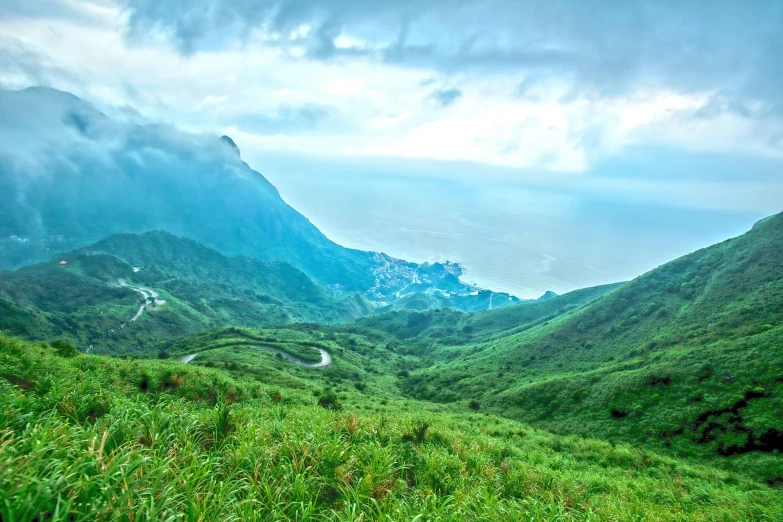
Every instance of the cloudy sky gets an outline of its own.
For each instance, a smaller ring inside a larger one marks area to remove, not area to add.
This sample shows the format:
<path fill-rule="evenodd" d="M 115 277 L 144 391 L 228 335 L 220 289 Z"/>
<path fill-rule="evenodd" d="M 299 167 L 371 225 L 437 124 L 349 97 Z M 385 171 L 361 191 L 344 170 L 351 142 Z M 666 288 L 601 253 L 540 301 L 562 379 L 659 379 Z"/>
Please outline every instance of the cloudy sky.
<path fill-rule="evenodd" d="M 321 165 L 320 174 L 347 170 L 399 175 L 461 180 L 476 184 L 514 184 L 680 209 L 745 213 L 749 220 L 783 208 L 783 1 L 675 1 L 349 0 L 0 0 L 0 88 L 46 85 L 73 92 L 118 117 L 170 123 L 190 131 L 230 134 L 252 166 L 268 174 L 295 203 L 315 205 L 296 190 L 306 186 L 282 179 L 287 171 L 301 171 L 304 165 Z M 304 214 L 328 217 L 317 208 L 303 208 Z"/>

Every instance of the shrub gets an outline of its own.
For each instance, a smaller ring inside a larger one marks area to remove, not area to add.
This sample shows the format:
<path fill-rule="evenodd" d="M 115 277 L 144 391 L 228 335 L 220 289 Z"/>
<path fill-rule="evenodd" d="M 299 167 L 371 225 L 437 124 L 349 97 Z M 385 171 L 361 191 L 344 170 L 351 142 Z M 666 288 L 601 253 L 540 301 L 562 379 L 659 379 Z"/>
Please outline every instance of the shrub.
<path fill-rule="evenodd" d="M 338 396 L 332 390 L 327 390 L 322 392 L 318 401 L 318 405 L 324 408 L 332 410 L 338 411 L 342 409 L 342 405 L 340 404 Z"/>
<path fill-rule="evenodd" d="M 611 414 L 612 418 L 616 419 L 620 419 L 624 418 L 628 416 L 629 412 L 615 409 L 611 409 Z"/>
<path fill-rule="evenodd" d="M 66 358 L 70 358 L 75 356 L 79 354 L 79 352 L 73 344 L 61 339 L 50 342 L 50 346 L 55 349 L 58 356 Z"/>

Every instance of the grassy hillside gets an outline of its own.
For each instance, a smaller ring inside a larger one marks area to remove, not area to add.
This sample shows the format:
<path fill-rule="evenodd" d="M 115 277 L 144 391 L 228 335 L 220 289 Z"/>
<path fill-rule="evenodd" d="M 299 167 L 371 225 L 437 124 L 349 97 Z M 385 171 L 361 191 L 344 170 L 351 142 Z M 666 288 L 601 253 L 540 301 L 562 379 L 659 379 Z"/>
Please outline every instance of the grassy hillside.
<path fill-rule="evenodd" d="M 489 409 L 557 431 L 627 441 L 745 471 L 776 484 L 783 479 L 783 321 L 783 215 L 776 215 L 759 223 L 746 234 L 665 264 L 589 304 L 519 333 L 459 347 L 460 358 L 452 358 L 456 348 L 440 347 L 431 354 L 436 364 L 412 374 L 405 385 L 413 396 L 434 400 L 472 399 Z"/>
<path fill-rule="evenodd" d="M 563 295 L 541 300 L 523 302 L 519 304 L 475 313 L 466 313 L 446 308 L 425 311 L 401 310 L 377 314 L 360 319 L 355 324 L 360 328 L 377 330 L 385 332 L 413 347 L 418 353 L 429 351 L 435 346 L 459 346 L 478 341 L 485 341 L 492 338 L 498 338 L 526 330 L 579 307 L 617 288 L 623 284 L 611 284 L 574 291 Z"/>
<path fill-rule="evenodd" d="M 0 305 L 6 313 L 0 318 L 0 328 L 35 340 L 59 336 L 69 338 L 85 351 L 91 344 L 96 353 L 146 352 L 158 341 L 196 333 L 217 325 L 271 325 L 305 321 L 330 323 L 343 322 L 367 313 L 370 307 L 359 295 L 334 293 L 317 284 L 299 270 L 284 263 L 267 263 L 247 258 L 228 258 L 191 240 L 182 239 L 161 231 L 140 235 L 123 234 L 110 237 L 92 246 L 64 254 L 48 262 L 22 268 L 13 272 L 0 272 Z M 136 321 L 131 321 L 142 301 L 141 294 L 117 283 L 122 278 L 131 286 L 141 286 L 158 291 L 166 305 L 147 309 Z"/>
<path fill-rule="evenodd" d="M 290 264 L 277 262 L 264 262 L 244 256 L 228 257 L 187 238 L 179 238 L 163 231 L 155 231 L 139 235 L 131 234 L 117 234 L 100 241 L 87 249 L 92 252 L 108 253 L 119 257 L 135 267 L 141 268 L 135 279 L 152 284 L 163 280 L 172 290 L 181 289 L 184 294 L 194 293 L 190 286 L 196 285 L 203 298 L 226 299 L 253 300 L 289 306 L 292 316 L 291 321 L 304 320 L 323 322 L 347 321 L 368 313 L 372 306 L 356 294 L 338 295 L 326 289 Z M 239 314 L 242 307 L 251 308 L 247 302 L 231 307 L 231 314 Z M 238 324 L 248 324 L 250 321 L 233 321 Z M 266 324 L 263 320 L 256 319 L 256 324 Z M 157 269 L 164 272 L 162 276 L 156 273 Z M 145 266 L 156 271 L 145 270 Z"/>
<path fill-rule="evenodd" d="M 181 516 L 191 520 L 410 520 L 417 516 L 429 520 L 779 520 L 783 515 L 783 501 L 777 492 L 761 484 L 713 469 L 690 465 L 622 444 L 552 435 L 495 416 L 393 399 L 381 403 L 354 390 L 340 402 L 323 402 L 305 389 L 281 388 L 278 383 L 252 380 L 223 371 L 166 361 L 124 361 L 74 354 L 63 344 L 55 348 L 0 338 L 0 462 L 0 517 L 4 520 L 158 520 Z M 354 407 L 349 396 L 360 396 L 362 408 Z"/>

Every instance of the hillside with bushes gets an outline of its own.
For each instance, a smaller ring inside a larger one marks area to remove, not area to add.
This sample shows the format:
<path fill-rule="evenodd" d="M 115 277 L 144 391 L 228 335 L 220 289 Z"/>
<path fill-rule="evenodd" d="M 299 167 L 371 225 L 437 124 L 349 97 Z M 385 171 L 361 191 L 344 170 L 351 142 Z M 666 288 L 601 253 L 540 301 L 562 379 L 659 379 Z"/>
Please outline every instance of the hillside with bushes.
<path fill-rule="evenodd" d="M 584 306 L 520 332 L 487 341 L 453 347 L 433 345 L 431 366 L 412 374 L 405 384 L 406 392 L 421 399 L 445 402 L 460 399 L 474 400 L 494 412 L 563 433 L 572 433 L 626 441 L 689 458 L 704 459 L 727 468 L 743 470 L 776 484 L 783 475 L 783 430 L 783 360 L 780 352 L 783 341 L 783 214 L 762 221 L 746 234 L 683 257 L 643 275 Z"/>
<path fill-rule="evenodd" d="M 319 386 L 282 387 L 277 383 L 232 376 L 224 370 L 195 367 L 171 361 L 126 361 L 79 354 L 64 344 L 29 344 L 3 337 L 0 341 L 0 398 L 5 406 L 0 413 L 0 517 L 7 520 L 67 519 L 75 521 L 103 519 L 153 520 L 184 516 L 194 520 L 358 520 L 362 519 L 497 520 L 776 520 L 783 516 L 783 503 L 778 492 L 760 483 L 711 468 L 688 464 L 623 444 L 551 434 L 492 415 L 429 405 L 405 399 L 381 400 L 358 391 L 323 394 Z"/>

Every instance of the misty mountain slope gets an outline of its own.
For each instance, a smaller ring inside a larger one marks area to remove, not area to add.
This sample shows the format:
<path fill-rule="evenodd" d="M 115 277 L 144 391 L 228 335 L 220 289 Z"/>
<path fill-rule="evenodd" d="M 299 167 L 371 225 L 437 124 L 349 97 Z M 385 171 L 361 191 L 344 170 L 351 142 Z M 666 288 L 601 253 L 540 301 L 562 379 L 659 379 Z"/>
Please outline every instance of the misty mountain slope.
<path fill-rule="evenodd" d="M 536 423 L 556 431 L 627 440 L 684 455 L 711 458 L 723 465 L 742 467 L 771 481 L 783 475 L 783 463 L 779 457 L 783 444 L 783 213 L 761 221 L 745 234 L 672 261 L 628 283 L 588 305 L 521 333 L 461 348 L 461 356 L 412 375 L 403 386 L 417 397 L 438 400 L 472 399 L 506 415 Z M 452 356 L 456 349 L 443 348 L 433 353 L 432 358 Z"/>
<path fill-rule="evenodd" d="M 342 290 L 363 292 L 368 298 L 387 304 L 406 297 L 416 302 L 416 294 L 432 294 L 443 305 L 469 311 L 489 308 L 490 294 L 460 281 L 461 268 L 453 263 L 418 264 L 392 258 L 388 255 L 344 248 L 325 237 L 311 222 L 284 202 L 276 188 L 244 162 L 232 138 L 189 134 L 164 125 L 131 123 L 137 116 L 112 119 L 71 94 L 46 88 L 31 88 L 20 91 L 0 90 L 0 269 L 10 269 L 49 259 L 53 253 L 68 251 L 116 233 L 142 233 L 159 229 L 194 240 L 225 255 L 289 263 L 324 285 Z M 516 297 L 497 293 L 495 307 L 516 303 Z"/>
<path fill-rule="evenodd" d="M 282 200 L 277 190 L 262 176 L 243 162 L 231 140 L 185 134 L 165 126 L 136 124 L 114 121 L 73 95 L 45 88 L 33 88 L 20 91 L 0 90 L 0 236 L 3 240 L 0 251 L 0 267 L 16 267 L 29 255 L 45 256 L 47 248 L 60 251 L 91 242 L 116 232 L 143 232 L 160 228 L 191 238 L 229 255 L 247 255 L 267 261 L 287 261 L 326 284 L 338 284 L 348 289 L 366 290 L 374 285 L 373 254 L 343 248 L 328 240 L 316 227 Z"/>
<path fill-rule="evenodd" d="M 331 323 L 349 321 L 369 312 L 371 306 L 359 295 L 337 294 L 326 289 L 292 266 L 277 262 L 268 263 L 245 257 L 229 258 L 194 241 L 158 231 L 141 235 L 127 234 L 114 235 L 91 246 L 62 254 L 48 262 L 25 267 L 12 272 L 0 272 L 0 298 L 4 299 L 9 317 L 0 321 L 0 327 L 17 334 L 39 339 L 56 335 L 72 339 L 83 349 L 92 344 L 96 352 L 122 353 L 128 351 L 142 353 L 161 340 L 196 333 L 215 325 L 272 325 L 304 321 Z M 118 279 L 126 280 L 130 287 L 142 286 L 159 292 L 166 305 L 148 309 L 135 321 L 130 321 L 140 306 L 141 295 L 132 289 L 118 286 Z"/>

